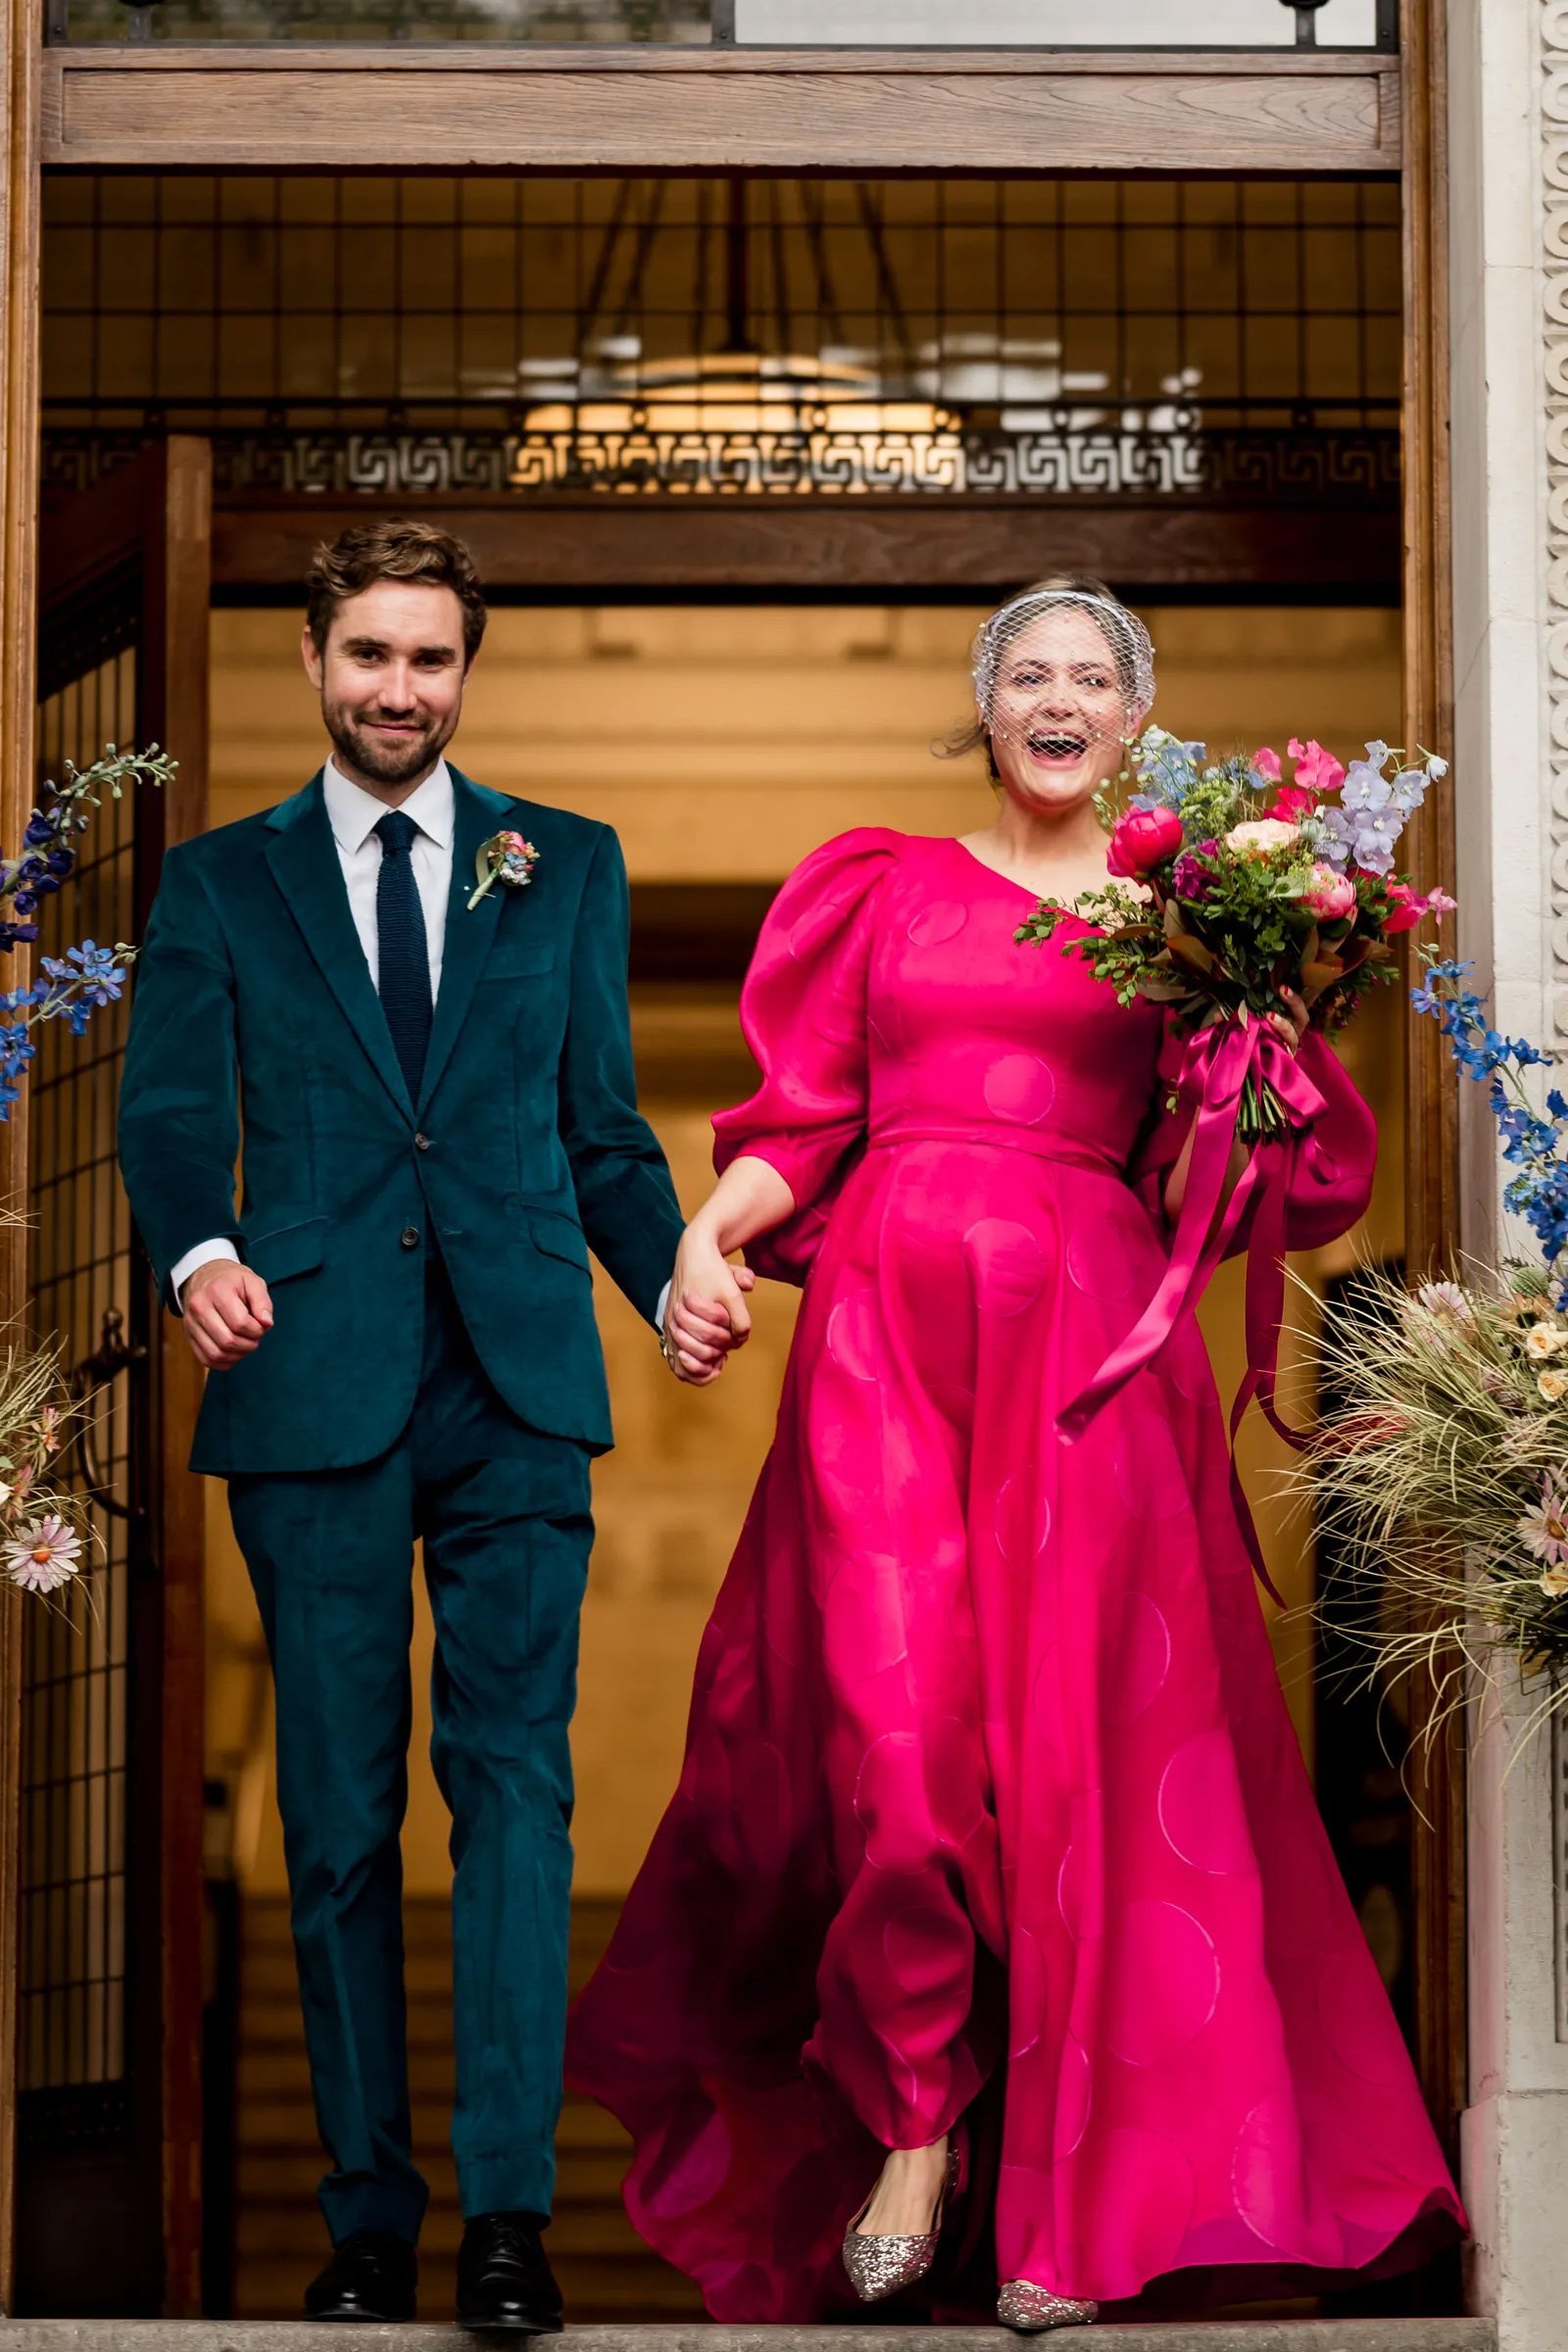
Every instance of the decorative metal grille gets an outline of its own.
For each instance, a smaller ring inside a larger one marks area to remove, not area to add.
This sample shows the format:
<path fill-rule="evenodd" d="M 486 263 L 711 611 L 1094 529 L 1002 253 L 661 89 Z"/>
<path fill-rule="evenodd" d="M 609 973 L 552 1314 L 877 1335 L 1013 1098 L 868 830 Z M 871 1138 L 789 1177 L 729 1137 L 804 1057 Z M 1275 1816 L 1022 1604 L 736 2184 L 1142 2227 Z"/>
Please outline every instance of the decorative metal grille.
<path fill-rule="evenodd" d="M 23 2126 L 32 2144 L 110 2138 L 127 2132 L 127 1871 L 133 1476 L 132 1397 L 117 1382 L 88 1404 L 88 1443 L 71 1458 L 89 1462 L 103 1498 L 90 1508 L 96 1546 L 90 1581 L 68 1604 L 29 1611 L 24 1674 L 21 1898 L 20 2076 Z M 101 1010 L 87 1038 L 73 1040 L 59 1023 L 45 1029 L 30 1084 L 33 1323 L 59 1341 L 70 1367 L 98 1350 L 106 1331 L 131 1322 L 133 1276 L 131 1223 L 115 1162 L 115 1105 L 126 1008 Z M 84 763 L 108 742 L 135 739 L 135 582 L 127 581 L 98 600 L 79 631 L 51 643 L 40 714 L 40 757 L 56 774 L 67 755 Z M 113 941 L 133 931 L 134 804 L 129 797 L 101 810 L 71 891 L 45 903 L 40 949 L 60 952 L 75 935 Z"/>
<path fill-rule="evenodd" d="M 55 180 L 49 187 L 45 268 L 48 477 L 80 482 L 150 433 L 177 425 L 216 435 L 220 489 L 731 495 L 1084 492 L 1214 498 L 1391 499 L 1396 479 L 1400 323 L 1397 190 L 1385 182 L 488 180 L 200 178 Z"/>

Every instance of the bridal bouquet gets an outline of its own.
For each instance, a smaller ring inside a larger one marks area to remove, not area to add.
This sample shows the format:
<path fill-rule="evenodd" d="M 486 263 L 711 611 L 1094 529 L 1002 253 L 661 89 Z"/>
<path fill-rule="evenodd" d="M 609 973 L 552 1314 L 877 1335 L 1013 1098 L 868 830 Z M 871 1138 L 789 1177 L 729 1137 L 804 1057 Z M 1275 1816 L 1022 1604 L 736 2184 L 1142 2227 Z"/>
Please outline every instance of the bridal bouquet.
<path fill-rule="evenodd" d="M 1420 896 L 1392 869 L 1402 828 L 1447 764 L 1427 755 L 1416 764 L 1378 741 L 1348 768 L 1313 741 L 1290 740 L 1293 779 L 1284 783 L 1280 755 L 1270 748 L 1211 760 L 1205 746 L 1152 727 L 1133 743 L 1122 780 L 1138 786 L 1125 814 L 1113 819 L 1107 806 L 1109 886 L 1082 897 L 1072 911 L 1096 926 L 1092 935 L 1066 943 L 1128 1002 L 1138 995 L 1173 1006 L 1180 1031 L 1242 1030 L 1283 1007 L 1283 989 L 1304 996 L 1317 1025 L 1337 1028 L 1349 1018 L 1365 990 L 1396 970 L 1395 936 L 1453 907 L 1441 890 Z M 1275 1082 L 1254 1055 L 1242 1080 L 1236 1134 L 1246 1144 L 1285 1135 L 1293 1123 Z M 1044 906 L 1015 934 L 1021 943 L 1052 939 L 1066 909 Z M 1116 882 L 1135 882 L 1147 896 L 1134 897 Z"/>
<path fill-rule="evenodd" d="M 1484 1085 L 1511 1173 L 1502 1200 L 1535 1233 L 1540 1259 L 1469 1268 L 1465 1282 L 1431 1282 L 1411 1296 L 1391 1272 L 1367 1272 L 1348 1301 L 1325 1308 L 1321 1344 L 1325 1373 L 1341 1403 L 1322 1421 L 1301 1476 L 1345 1564 L 1326 1590 L 1338 1629 L 1359 1640 L 1375 1675 L 1425 1672 L 1437 1689 L 1439 1722 L 1465 1702 L 1468 1670 L 1497 1652 L 1513 1656 L 1526 1680 L 1545 1679 L 1536 1724 L 1568 1705 L 1568 1100 L 1552 1089 L 1537 1109 L 1523 1074 L 1549 1059 L 1539 1048 L 1494 1030 L 1482 1000 L 1466 986 L 1469 967 L 1425 954 L 1425 979 L 1411 994 L 1416 1011 L 1439 1020 L 1461 1071 Z"/>

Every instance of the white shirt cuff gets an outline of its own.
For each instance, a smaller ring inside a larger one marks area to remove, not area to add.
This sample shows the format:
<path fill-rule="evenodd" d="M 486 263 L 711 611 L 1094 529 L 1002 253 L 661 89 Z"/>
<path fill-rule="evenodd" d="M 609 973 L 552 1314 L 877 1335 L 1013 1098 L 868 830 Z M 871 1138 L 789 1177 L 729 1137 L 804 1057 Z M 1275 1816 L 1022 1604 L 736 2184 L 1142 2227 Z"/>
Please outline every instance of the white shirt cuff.
<path fill-rule="evenodd" d="M 672 1277 L 663 1287 L 660 1296 L 656 1315 L 656 1322 L 659 1329 L 662 1333 L 672 1287 Z"/>
<path fill-rule="evenodd" d="M 213 1239 L 189 1250 L 172 1268 L 170 1279 L 172 1293 L 178 1308 L 183 1286 L 193 1273 L 206 1263 L 220 1261 L 239 1263 L 239 1252 L 227 1239 Z"/>

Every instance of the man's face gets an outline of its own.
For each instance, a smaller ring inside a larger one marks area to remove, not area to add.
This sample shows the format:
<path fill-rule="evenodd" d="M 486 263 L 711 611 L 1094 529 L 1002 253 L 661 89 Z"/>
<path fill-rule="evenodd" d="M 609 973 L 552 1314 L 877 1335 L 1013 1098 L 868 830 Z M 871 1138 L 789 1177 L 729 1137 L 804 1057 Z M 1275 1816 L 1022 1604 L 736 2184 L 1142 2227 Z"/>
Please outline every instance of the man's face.
<path fill-rule="evenodd" d="M 462 606 L 451 589 L 411 582 L 379 581 L 340 605 L 333 615 L 324 652 L 318 654 L 307 627 L 301 643 L 306 671 L 320 694 L 323 719 L 341 768 L 353 780 L 376 790 L 413 788 L 430 773 L 458 726 L 466 681 Z"/>

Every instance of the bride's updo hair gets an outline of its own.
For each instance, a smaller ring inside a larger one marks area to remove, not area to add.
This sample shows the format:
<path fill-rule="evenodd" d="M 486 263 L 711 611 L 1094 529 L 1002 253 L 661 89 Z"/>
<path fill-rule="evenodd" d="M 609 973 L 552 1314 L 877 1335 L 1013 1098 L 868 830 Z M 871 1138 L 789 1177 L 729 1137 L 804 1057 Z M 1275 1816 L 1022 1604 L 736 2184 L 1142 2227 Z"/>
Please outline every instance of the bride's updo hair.
<path fill-rule="evenodd" d="M 983 747 L 991 780 L 1000 781 L 990 734 L 989 710 L 997 673 L 1007 646 L 1037 619 L 1054 597 L 1084 608 L 1103 636 L 1124 701 L 1131 710 L 1145 712 L 1153 700 L 1153 650 L 1145 626 L 1102 578 L 1086 572 L 1062 571 L 1048 575 L 1016 591 L 982 624 L 971 651 L 976 702 L 975 717 L 959 725 L 937 749 L 939 757 L 960 757 Z"/>

